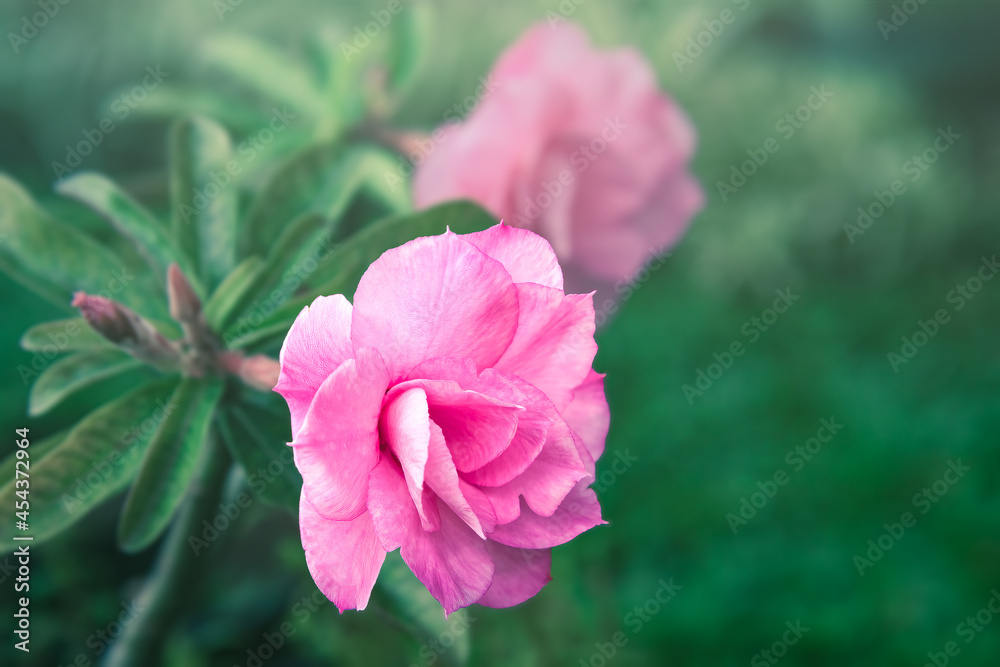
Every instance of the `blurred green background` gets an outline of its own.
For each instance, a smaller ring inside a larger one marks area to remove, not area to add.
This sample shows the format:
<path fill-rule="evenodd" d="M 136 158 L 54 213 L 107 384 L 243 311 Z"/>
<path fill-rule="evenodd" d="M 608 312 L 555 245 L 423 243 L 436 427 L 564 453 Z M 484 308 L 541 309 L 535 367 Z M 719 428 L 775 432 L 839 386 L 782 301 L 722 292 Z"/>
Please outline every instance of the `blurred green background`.
<path fill-rule="evenodd" d="M 993 2 L 663 2 L 623 0 L 476 3 L 430 2 L 433 17 L 427 62 L 393 121 L 400 127 L 429 129 L 475 88 L 497 54 L 530 24 L 563 16 L 582 23 L 601 47 L 634 44 L 653 62 L 663 88 L 689 112 L 701 138 L 693 168 L 706 190 L 707 205 L 669 259 L 625 295 L 620 311 L 600 332 L 596 368 L 605 373 L 613 418 L 598 491 L 608 523 L 553 551 L 553 581 L 535 598 L 509 611 L 473 607 L 428 640 L 395 617 L 383 587 L 368 612 L 339 615 L 330 604 L 304 614 L 298 602 L 313 595 L 293 516 L 257 503 L 204 559 L 208 584 L 190 592 L 190 612 L 173 632 L 163 664 L 189 667 L 252 664 L 268 634 L 291 622 L 295 630 L 265 662 L 269 665 L 388 665 L 468 663 L 478 665 L 923 665 L 935 657 L 956 665 L 993 665 L 1000 654 L 1000 619 L 984 609 L 1000 585 L 1000 320 L 1000 280 L 987 280 L 971 298 L 955 296 L 1000 249 L 999 7 Z M 7 41 L 0 48 L 0 166 L 57 212 L 52 164 L 111 112 L 110 101 L 159 64 L 177 86 L 225 87 L 203 65 L 200 46 L 219 34 L 253 35 L 294 56 L 320 27 L 349 38 L 388 2 L 154 0 L 89 2 L 67 3 L 17 54 Z M 32 652 L 11 649 L 12 574 L 2 569 L 3 664 L 62 665 L 100 659 L 96 631 L 107 630 L 136 590 L 154 555 L 124 556 L 113 546 L 118 497 L 56 540 L 36 548 L 32 564 Z M 16 368 L 32 359 L 16 343 L 27 326 L 64 315 L 2 276 L 0 433 L 29 425 L 36 438 L 69 426 L 83 405 L 68 404 L 42 419 L 26 418 L 27 389 Z M 84 161 L 155 204 L 163 181 L 168 118 L 146 112 L 121 122 Z M 907 188 L 862 235 L 844 229 L 898 178 Z M 780 147 L 733 194 L 718 187 L 772 136 Z M 950 317 L 912 358 L 894 368 L 889 361 L 940 308 Z M 817 435 L 823 418 L 844 425 L 810 460 L 785 455 Z M 0 7 L 1 33 L 17 32 L 37 3 L 9 0 Z M 807 102 L 814 85 L 833 94 L 790 133 L 781 120 Z M 948 127 L 959 137 L 924 169 L 913 164 Z M 799 299 L 763 331 L 777 290 L 789 290 Z M 649 602 L 670 578 L 681 589 L 663 606 Z M 859 573 L 858 562 L 881 537 L 884 554 Z M 898 538 L 883 535 L 907 511 L 916 519 Z M 958 460 L 970 469 L 953 482 L 934 483 Z M 746 351 L 723 370 L 714 364 L 735 343 Z M 678 66 L 677 57 L 702 35 L 701 53 Z M 916 10 L 893 32 L 878 22 Z M 734 19 L 720 31 L 713 22 L 726 9 Z M 785 623 L 809 628 L 799 639 Z"/>

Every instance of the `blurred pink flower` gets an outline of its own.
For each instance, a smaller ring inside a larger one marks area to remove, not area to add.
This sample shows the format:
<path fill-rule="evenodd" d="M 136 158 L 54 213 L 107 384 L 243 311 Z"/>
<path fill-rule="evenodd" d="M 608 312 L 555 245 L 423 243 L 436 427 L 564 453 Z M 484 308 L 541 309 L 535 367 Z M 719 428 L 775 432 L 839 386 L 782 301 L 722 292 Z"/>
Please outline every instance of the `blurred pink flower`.
<path fill-rule="evenodd" d="M 680 107 L 659 91 L 653 70 L 638 52 L 630 48 L 603 52 L 593 49 L 581 28 L 567 23 L 553 28 L 544 23 L 532 28 L 502 55 L 488 78 L 496 87 L 483 98 L 465 121 L 444 126 L 434 133 L 434 147 L 415 172 L 414 199 L 420 209 L 448 199 L 467 198 L 477 202 L 509 224 L 533 230 L 550 241 L 567 273 L 568 291 L 582 291 L 630 280 L 647 261 L 676 242 L 703 203 L 703 191 L 687 169 L 695 144 L 695 132 Z"/>
<path fill-rule="evenodd" d="M 307 563 L 316 584 L 340 609 L 365 608 L 386 553 L 400 547 L 402 558 L 448 613 L 476 602 L 493 607 L 513 606 L 535 595 L 550 579 L 550 549 L 602 522 L 598 500 L 588 485 L 594 481 L 595 461 L 603 452 L 609 420 L 602 375 L 593 371 L 595 315 L 590 295 L 565 295 L 561 270 L 550 245 L 534 233 L 501 224 L 480 233 L 419 238 L 384 254 L 363 274 L 352 305 L 341 295 L 318 298 L 299 314 L 282 347 L 277 391 L 287 400 L 291 415 L 295 463 L 303 478 L 299 521 Z"/>

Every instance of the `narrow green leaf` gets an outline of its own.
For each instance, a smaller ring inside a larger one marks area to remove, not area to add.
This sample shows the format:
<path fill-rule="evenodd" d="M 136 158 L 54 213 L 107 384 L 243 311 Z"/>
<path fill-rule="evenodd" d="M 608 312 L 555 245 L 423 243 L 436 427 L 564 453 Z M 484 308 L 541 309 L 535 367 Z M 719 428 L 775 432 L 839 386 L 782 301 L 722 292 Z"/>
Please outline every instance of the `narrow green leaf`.
<path fill-rule="evenodd" d="M 219 429 L 225 443 L 234 459 L 242 465 L 246 472 L 251 492 L 274 504 L 281 505 L 293 511 L 297 509 L 302 482 L 293 462 L 291 451 L 287 444 L 291 437 L 288 427 L 287 415 L 276 414 L 246 406 L 239 407 L 235 405 L 219 412 Z"/>
<path fill-rule="evenodd" d="M 290 223 L 276 241 L 254 278 L 253 284 L 245 291 L 232 311 L 233 315 L 247 315 L 246 308 L 253 304 L 255 310 L 268 310 L 260 318 L 270 314 L 274 309 L 288 299 L 309 274 L 314 266 L 318 266 L 318 261 L 309 262 L 301 261 L 307 256 L 325 248 L 326 239 L 330 225 L 326 217 L 316 213 L 306 213 Z"/>
<path fill-rule="evenodd" d="M 227 130 L 207 118 L 195 116 L 186 118 L 175 124 L 171 136 L 171 194 L 173 214 L 173 233 L 179 247 L 200 269 L 199 273 L 205 285 L 210 289 L 217 285 L 235 267 L 237 227 L 237 190 L 233 181 L 239 175 L 240 167 L 232 158 L 232 145 Z"/>
<path fill-rule="evenodd" d="M 254 199 L 246 215 L 240 240 L 242 255 L 266 255 L 272 240 L 280 235 L 289 222 L 309 212 L 324 212 L 321 204 L 317 204 L 317 199 L 331 184 L 344 179 L 339 167 L 344 151 L 339 145 L 322 144 L 304 151 L 286 160 L 266 183 L 260 192 Z M 333 188 L 337 193 L 347 188 Z"/>
<path fill-rule="evenodd" d="M 35 544 L 50 538 L 80 519 L 90 510 L 106 498 L 122 490 L 133 478 L 157 424 L 169 416 L 174 407 L 167 401 L 177 380 L 172 379 L 147 385 L 90 413 L 42 458 L 32 459 L 30 471 L 30 509 L 28 534 L 33 535 Z M 9 552 L 16 546 L 12 539 L 16 532 L 13 521 L 0 521 L 0 554 Z M 16 480 L 0 488 L 0 506 L 13 508 L 17 499 Z"/>
<path fill-rule="evenodd" d="M 311 78 L 301 63 L 289 58 L 281 51 L 257 39 L 233 33 L 216 36 L 206 43 L 200 52 L 204 63 L 221 70 L 268 100 L 282 104 L 291 105 L 291 112 L 308 114 L 318 119 L 324 112 L 323 101 L 318 90 L 317 82 Z"/>
<path fill-rule="evenodd" d="M 28 465 L 34 464 L 36 465 L 66 437 L 68 430 L 64 430 L 36 442 L 32 441 L 28 448 L 30 452 Z M 17 457 L 17 448 L 16 450 L 0 461 L 0 487 L 12 484 L 16 476 L 17 461 L 22 460 Z M 30 467 L 26 472 L 31 473 Z M 23 464 L 20 468 L 24 470 Z"/>
<path fill-rule="evenodd" d="M 245 296 L 253 286 L 264 265 L 264 260 L 257 256 L 251 256 L 238 265 L 223 281 L 216 289 L 204 307 L 205 318 L 210 328 L 214 331 L 224 330 Z"/>
<path fill-rule="evenodd" d="M 30 351 L 49 351 L 54 350 L 59 353 L 95 350 L 112 350 L 116 347 L 99 334 L 81 317 L 50 321 L 36 325 L 28 329 L 22 336 L 20 343 L 22 349 Z"/>
<path fill-rule="evenodd" d="M 97 382 L 134 368 L 141 367 L 142 363 L 123 352 L 113 349 L 77 353 L 56 361 L 43 371 L 34 383 L 30 391 L 28 412 L 31 417 L 43 414 L 72 394 Z"/>
<path fill-rule="evenodd" d="M 193 113 L 217 120 L 228 127 L 244 131 L 250 131 L 265 126 L 269 118 L 261 109 L 230 95 L 225 95 L 210 89 L 188 87 L 163 83 L 148 92 L 146 99 L 131 112 L 138 116 L 171 119 L 187 116 Z M 122 95 L 120 90 L 108 102 L 107 107 L 114 98 Z"/>
<path fill-rule="evenodd" d="M 137 477 L 124 506 L 118 527 L 118 541 L 125 551 L 136 552 L 150 545 L 165 529 L 184 498 L 197 467 L 197 463 L 208 434 L 213 414 L 222 392 L 223 382 L 218 378 L 185 378 L 176 389 L 170 402 L 175 409 L 160 426 L 151 440 Z"/>
<path fill-rule="evenodd" d="M 390 84 L 397 95 L 407 90 L 416 82 L 416 78 L 426 61 L 427 44 L 432 33 L 432 26 L 433 17 L 431 8 L 416 2 L 395 18 L 390 27 L 391 32 L 389 45 L 388 62 Z"/>
<path fill-rule="evenodd" d="M 0 174 L 0 258 L 0 269 L 45 298 L 68 310 L 71 296 L 74 291 L 81 290 L 96 294 L 121 287 L 124 262 L 116 255 L 87 235 L 57 221 L 36 204 L 28 192 L 7 176 Z M 127 298 L 136 295 L 125 289 L 122 294 Z"/>
<path fill-rule="evenodd" d="M 91 172 L 83 172 L 72 176 L 60 182 L 56 188 L 58 193 L 81 202 L 103 217 L 117 230 L 132 241 L 136 248 L 145 258 L 159 281 L 165 285 L 167 267 L 175 260 L 189 278 L 196 291 L 201 292 L 192 263 L 179 252 L 160 222 L 140 204 L 103 175 Z"/>

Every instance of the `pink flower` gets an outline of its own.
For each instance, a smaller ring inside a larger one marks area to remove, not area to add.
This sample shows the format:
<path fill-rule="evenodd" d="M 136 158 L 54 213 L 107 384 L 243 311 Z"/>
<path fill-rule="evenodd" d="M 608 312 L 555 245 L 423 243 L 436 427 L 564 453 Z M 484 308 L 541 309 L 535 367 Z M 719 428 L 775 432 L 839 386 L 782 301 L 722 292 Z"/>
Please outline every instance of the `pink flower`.
<path fill-rule="evenodd" d="M 434 135 L 434 148 L 416 170 L 413 195 L 418 208 L 459 197 L 474 200 L 509 224 L 533 230 L 549 240 L 566 270 L 570 288 L 583 290 L 630 279 L 650 259 L 677 241 L 703 203 L 702 189 L 686 170 L 696 142 L 693 128 L 678 106 L 658 90 L 655 74 L 639 53 L 631 49 L 602 52 L 592 48 L 584 31 L 569 23 L 553 28 L 544 24 L 534 27 L 502 55 L 487 80 L 491 84 L 467 120 L 440 128 Z"/>
<path fill-rule="evenodd" d="M 550 245 L 534 233 L 500 224 L 480 233 L 419 238 L 384 254 L 363 274 L 352 305 L 341 295 L 318 298 L 297 317 L 281 349 L 278 391 L 287 401 L 291 415 L 295 463 L 303 478 L 299 521 L 307 563 L 316 584 L 341 609 L 364 609 L 387 552 L 400 548 L 403 559 L 448 613 L 476 602 L 493 607 L 513 606 L 535 595 L 550 580 L 550 549 L 603 522 L 592 484 L 596 460 L 603 451 L 609 420 L 602 375 L 593 371 L 595 317 L 591 295 L 565 295 L 560 267 Z"/>

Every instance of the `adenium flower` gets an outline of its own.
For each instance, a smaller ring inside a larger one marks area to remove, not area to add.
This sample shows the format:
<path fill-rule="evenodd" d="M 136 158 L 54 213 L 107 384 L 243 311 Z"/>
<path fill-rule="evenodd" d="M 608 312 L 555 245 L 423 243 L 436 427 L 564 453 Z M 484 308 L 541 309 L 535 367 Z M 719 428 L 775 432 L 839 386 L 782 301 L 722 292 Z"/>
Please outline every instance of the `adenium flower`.
<path fill-rule="evenodd" d="M 562 273 L 550 245 L 532 232 L 500 224 L 479 233 L 420 238 L 385 253 L 365 271 L 352 304 L 342 295 L 320 297 L 298 315 L 281 349 L 278 391 L 290 408 L 295 463 L 303 478 L 299 522 L 308 568 L 317 585 L 340 609 L 364 609 L 387 552 L 395 550 L 448 613 L 476 602 L 493 607 L 509 607 L 533 597 L 550 579 L 550 549 L 603 522 L 592 484 L 610 420 L 601 376 L 591 368 L 596 351 L 592 295 L 564 294 Z"/>
<path fill-rule="evenodd" d="M 704 201 L 702 190 L 686 168 L 695 148 L 695 132 L 682 110 L 658 89 L 655 72 L 637 51 L 630 49 L 595 51 L 582 29 L 568 22 L 553 27 L 543 23 L 530 30 L 501 56 L 487 79 L 495 81 L 495 90 L 485 95 L 465 121 L 442 126 L 432 135 L 433 147 L 414 173 L 414 201 L 421 208 L 446 200 L 464 198 L 472 199 L 509 224 L 533 230 L 550 241 L 564 267 L 571 292 L 628 283 L 646 262 L 676 242 Z"/>

